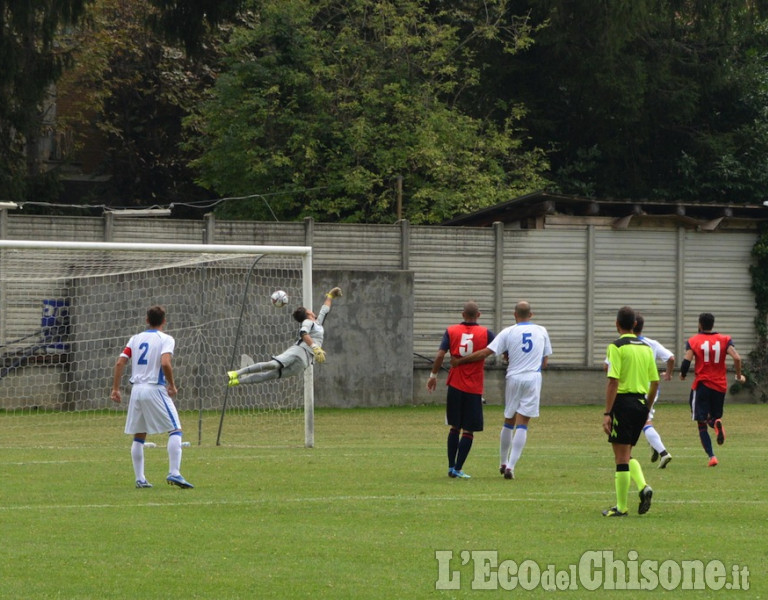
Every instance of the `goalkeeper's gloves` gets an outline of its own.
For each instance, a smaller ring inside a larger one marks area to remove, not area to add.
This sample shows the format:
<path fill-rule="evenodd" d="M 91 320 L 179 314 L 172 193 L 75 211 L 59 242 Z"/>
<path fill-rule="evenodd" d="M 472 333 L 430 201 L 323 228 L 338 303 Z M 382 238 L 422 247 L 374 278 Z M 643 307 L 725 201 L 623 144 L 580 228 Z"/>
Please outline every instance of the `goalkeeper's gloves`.
<path fill-rule="evenodd" d="M 311 346 L 311 347 L 316 361 L 321 364 L 325 362 L 326 358 L 326 355 L 322 348 L 316 343 Z"/>
<path fill-rule="evenodd" d="M 329 298 L 334 299 L 342 296 L 343 295 L 342 291 L 340 287 L 333 287 L 326 295 L 326 297 Z"/>

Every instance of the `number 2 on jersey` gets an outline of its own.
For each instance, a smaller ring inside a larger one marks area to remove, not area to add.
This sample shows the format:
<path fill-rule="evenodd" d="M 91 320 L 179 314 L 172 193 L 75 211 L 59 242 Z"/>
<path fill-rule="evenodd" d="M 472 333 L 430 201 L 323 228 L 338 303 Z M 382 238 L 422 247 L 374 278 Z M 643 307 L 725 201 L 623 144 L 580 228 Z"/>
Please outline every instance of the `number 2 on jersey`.
<path fill-rule="evenodd" d="M 137 364 L 144 365 L 148 364 L 146 357 L 149 349 L 149 344 L 145 342 L 139 345 L 141 353 L 138 359 Z"/>

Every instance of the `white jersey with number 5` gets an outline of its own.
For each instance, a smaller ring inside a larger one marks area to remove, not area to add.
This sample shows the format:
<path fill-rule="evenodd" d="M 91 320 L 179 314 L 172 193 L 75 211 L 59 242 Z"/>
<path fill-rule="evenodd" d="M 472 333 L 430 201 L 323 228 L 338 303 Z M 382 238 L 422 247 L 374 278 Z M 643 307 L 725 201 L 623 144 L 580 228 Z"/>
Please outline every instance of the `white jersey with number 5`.
<path fill-rule="evenodd" d="M 540 372 L 544 357 L 551 355 L 552 351 L 551 345 L 547 330 L 542 326 L 529 322 L 521 322 L 506 328 L 500 332 L 488 346 L 496 355 L 500 355 L 507 351 L 509 360 L 506 375 L 508 377 L 524 373 Z"/>

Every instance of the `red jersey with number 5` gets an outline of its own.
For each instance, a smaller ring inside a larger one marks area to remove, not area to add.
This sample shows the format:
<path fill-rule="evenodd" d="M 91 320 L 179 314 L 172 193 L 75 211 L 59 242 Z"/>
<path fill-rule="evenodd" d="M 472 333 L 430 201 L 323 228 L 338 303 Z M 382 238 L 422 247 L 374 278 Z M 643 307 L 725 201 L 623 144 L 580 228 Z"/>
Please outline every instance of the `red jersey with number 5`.
<path fill-rule="evenodd" d="M 703 383 L 710 388 L 723 393 L 727 391 L 727 374 L 726 359 L 728 347 L 734 345 L 730 336 L 714 332 L 700 333 L 690 338 L 686 345 L 686 350 L 693 350 L 695 361 L 695 377 L 691 388 L 696 389 L 699 383 Z"/>
<path fill-rule="evenodd" d="M 447 345 L 451 356 L 462 357 L 485 348 L 494 337 L 493 333 L 485 327 L 475 323 L 463 323 L 447 327 L 442 345 Z M 450 369 L 446 383 L 455 388 L 468 393 L 477 394 L 483 394 L 484 376 L 484 360 L 458 365 Z"/>

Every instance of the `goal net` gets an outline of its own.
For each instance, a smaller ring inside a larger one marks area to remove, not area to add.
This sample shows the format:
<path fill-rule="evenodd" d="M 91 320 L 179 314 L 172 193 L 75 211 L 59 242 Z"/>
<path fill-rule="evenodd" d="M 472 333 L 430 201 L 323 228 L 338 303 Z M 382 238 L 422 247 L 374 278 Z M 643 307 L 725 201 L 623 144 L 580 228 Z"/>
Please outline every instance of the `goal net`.
<path fill-rule="evenodd" d="M 167 324 L 164 330 L 176 339 L 173 367 L 178 393 L 175 400 L 187 442 L 207 444 L 269 446 L 314 445 L 312 367 L 303 376 L 228 388 L 226 371 L 240 368 L 242 354 L 265 361 L 295 341 L 298 327 L 290 314 L 297 305 L 312 309 L 311 249 L 307 247 L 0 241 L 0 446 L 49 445 L 109 445 L 121 440 L 130 390 L 130 365 L 123 378 L 123 402 L 118 405 L 109 400 L 115 361 L 130 337 L 146 328 L 146 308 L 159 303 L 167 309 Z M 290 301 L 286 307 L 273 307 L 269 295 L 278 288 L 287 291 Z M 164 446 L 166 436 L 150 436 L 148 440 Z"/>

